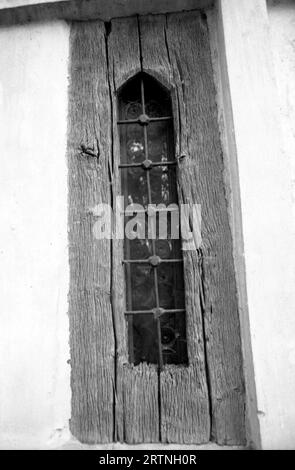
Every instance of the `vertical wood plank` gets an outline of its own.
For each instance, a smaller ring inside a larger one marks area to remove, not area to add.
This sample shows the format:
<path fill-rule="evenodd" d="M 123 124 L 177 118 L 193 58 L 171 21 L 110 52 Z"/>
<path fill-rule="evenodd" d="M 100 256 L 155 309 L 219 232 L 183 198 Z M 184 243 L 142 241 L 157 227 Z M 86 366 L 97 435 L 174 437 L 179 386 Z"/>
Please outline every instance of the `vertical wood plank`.
<path fill-rule="evenodd" d="M 123 394 L 124 441 L 131 444 L 143 442 L 144 443 L 155 442 L 159 442 L 159 414 L 158 391 L 157 366 L 144 363 L 135 366 L 124 364 L 122 374 L 123 384 L 122 388 Z"/>
<path fill-rule="evenodd" d="M 124 272 L 122 264 L 123 254 L 123 240 L 115 240 L 113 242 L 113 285 L 112 294 L 115 323 L 116 341 L 116 428 L 117 440 L 129 443 L 154 442 L 159 441 L 158 373 L 155 366 L 143 364 L 136 366 L 130 365 L 128 359 L 128 329 L 124 314 L 126 308 L 125 299 L 125 285 Z M 118 136 L 117 115 L 117 109 L 118 89 L 129 79 L 141 70 L 140 53 L 137 18 L 133 17 L 120 20 L 114 20 L 111 24 L 111 29 L 108 39 L 109 80 L 112 99 L 113 153 L 113 199 L 116 195 L 121 194 L 120 173 L 118 166 L 120 162 L 120 145 Z"/>
<path fill-rule="evenodd" d="M 69 229 L 70 283 L 69 306 L 70 329 L 72 406 L 71 431 L 80 441 L 90 443 L 113 441 L 113 429 L 114 339 L 110 293 L 111 285 L 111 261 L 110 240 L 96 240 L 93 232 L 96 219 L 96 205 L 100 203 L 110 203 L 110 192 L 109 169 L 111 158 L 111 136 L 110 127 L 111 117 L 105 44 L 105 29 L 102 21 L 73 23 L 71 30 L 71 46 L 68 145 L 69 185 Z M 99 157 L 89 156 L 81 151 L 81 144 L 88 148 Z"/>
<path fill-rule="evenodd" d="M 184 270 L 186 298 L 186 321 L 189 363 L 189 367 L 167 365 L 160 374 L 161 394 L 161 435 L 163 442 L 187 443 L 187 444 L 208 442 L 210 438 L 210 415 L 208 389 L 206 373 L 201 304 L 200 303 L 198 261 L 198 252 L 184 252 Z M 180 126 L 185 125 L 184 117 L 182 89 L 183 85 L 178 69 L 176 57 L 171 50 L 167 34 L 167 17 L 163 15 L 151 16 L 140 17 L 140 36 L 142 52 L 142 60 L 143 70 L 151 74 L 169 88 L 172 95 L 176 144 L 176 156 L 180 151 Z M 179 35 L 179 31 L 174 30 L 174 34 Z M 186 47 L 190 47 L 190 43 L 185 43 Z"/>
<path fill-rule="evenodd" d="M 138 22 L 136 16 L 127 18 L 114 20 L 111 22 L 110 33 L 108 37 L 108 48 L 111 86 L 113 86 L 113 93 L 117 93 L 119 89 L 127 80 L 141 71 L 140 46 L 138 32 Z M 116 95 L 114 95 L 113 99 L 116 99 Z"/>
<path fill-rule="evenodd" d="M 236 287 L 233 259 L 232 238 L 229 224 L 223 177 L 223 161 L 218 127 L 213 76 L 206 19 L 198 11 L 188 13 L 167 15 L 167 41 L 173 72 L 178 89 L 180 117 L 180 130 L 179 147 L 180 153 L 188 155 L 180 165 L 179 175 L 183 201 L 190 204 L 195 203 L 201 204 L 202 218 L 202 244 L 198 251 L 199 259 L 199 289 L 201 294 L 205 339 L 205 349 L 208 366 L 208 376 L 210 388 L 212 421 L 212 438 L 221 444 L 243 444 L 245 440 L 245 401 L 240 332 Z"/>

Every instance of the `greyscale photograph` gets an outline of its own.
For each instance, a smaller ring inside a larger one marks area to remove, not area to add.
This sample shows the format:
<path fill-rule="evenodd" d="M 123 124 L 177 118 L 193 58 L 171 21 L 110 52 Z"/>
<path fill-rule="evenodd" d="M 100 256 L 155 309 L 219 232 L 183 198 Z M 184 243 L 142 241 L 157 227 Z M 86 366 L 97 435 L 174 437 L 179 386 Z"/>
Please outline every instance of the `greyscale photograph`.
<path fill-rule="evenodd" d="M 92 451 L 97 464 L 136 468 L 141 464 L 198 466 L 205 452 L 236 451 L 295 450 L 295 0 L 0 0 L 0 450 Z"/>

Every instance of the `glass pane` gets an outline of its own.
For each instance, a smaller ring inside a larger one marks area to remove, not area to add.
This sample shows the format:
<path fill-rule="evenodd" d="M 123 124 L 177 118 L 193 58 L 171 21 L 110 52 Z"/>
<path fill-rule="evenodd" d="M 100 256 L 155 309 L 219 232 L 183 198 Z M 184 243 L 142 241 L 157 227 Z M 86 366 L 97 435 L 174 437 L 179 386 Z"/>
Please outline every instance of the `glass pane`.
<path fill-rule="evenodd" d="M 151 257 L 152 251 L 151 244 L 149 240 L 145 239 L 141 239 L 127 240 L 126 238 L 125 245 L 125 255 L 127 259 L 127 251 L 129 255 L 128 259 L 137 260 L 141 260 L 148 259 L 150 255 Z"/>
<path fill-rule="evenodd" d="M 173 242 L 170 240 L 156 240 L 155 244 L 156 246 L 156 256 L 157 254 L 160 258 L 165 259 L 173 258 Z"/>
<path fill-rule="evenodd" d="M 162 258 L 182 258 L 181 244 L 180 239 L 180 224 L 179 209 L 177 204 L 172 203 L 168 206 L 157 205 L 156 224 L 156 230 L 157 236 L 159 240 L 156 244 L 156 252 L 158 249 L 163 251 L 163 256 L 159 254 Z M 168 249 L 170 253 L 168 254 Z"/>
<path fill-rule="evenodd" d="M 163 359 L 164 364 L 187 364 L 188 360 L 187 355 L 186 332 L 185 319 L 185 313 L 165 313 L 161 318 L 161 339 Z"/>
<path fill-rule="evenodd" d="M 150 160 L 154 162 L 165 162 L 174 160 L 174 147 L 172 129 L 172 121 L 159 121 L 157 122 L 150 122 L 147 127 L 148 147 L 148 155 Z"/>
<path fill-rule="evenodd" d="M 138 364 L 142 362 L 152 363 L 154 364 L 158 363 L 158 349 L 157 328 L 157 324 L 152 315 L 146 314 L 137 314 L 130 318 L 129 319 L 131 332 L 130 332 L 133 336 L 132 340 L 133 351 L 130 351 L 130 356 L 133 355 L 134 364 Z"/>
<path fill-rule="evenodd" d="M 120 131 L 120 139 L 121 159 L 121 163 L 136 164 L 143 162 L 145 159 L 145 151 L 144 140 L 143 127 L 137 124 L 122 124 L 119 129 Z"/>
<path fill-rule="evenodd" d="M 156 204 L 162 204 L 168 205 L 177 201 L 176 179 L 175 168 L 170 166 L 158 167 L 153 167 L 150 171 L 151 193 L 151 203 Z"/>
<path fill-rule="evenodd" d="M 161 327 L 161 345 L 164 364 L 186 364 L 188 363 L 184 313 L 168 313 L 162 316 L 160 321 Z M 138 364 L 142 362 L 153 363 L 158 363 L 158 351 L 157 324 L 152 315 L 146 314 L 136 314 L 131 318 L 129 317 L 130 326 L 132 329 L 132 354 L 134 363 Z"/>
<path fill-rule="evenodd" d="M 185 306 L 184 296 L 183 273 L 183 268 L 182 263 L 161 263 L 157 269 L 158 275 L 158 281 L 159 303 L 161 308 L 168 309 L 183 309 Z"/>
<path fill-rule="evenodd" d="M 130 361 L 136 364 L 143 362 L 162 364 L 187 364 L 185 320 L 185 303 L 181 243 L 179 237 L 179 219 L 176 174 L 176 165 L 165 164 L 175 160 L 174 147 L 173 126 L 170 97 L 166 90 L 152 78 L 144 74 L 139 74 L 124 87 L 120 94 L 119 109 L 119 120 L 128 122 L 119 125 L 121 164 L 138 165 L 131 167 L 121 167 L 121 185 L 126 205 L 140 205 L 141 209 L 147 209 L 149 204 L 158 205 L 156 214 L 151 211 L 138 213 L 139 206 L 134 206 L 134 213 L 125 214 L 125 233 L 124 248 L 127 309 L 129 349 Z M 164 117 L 169 119 L 152 121 L 141 119 L 142 125 L 136 122 L 142 113 L 147 114 L 151 119 Z M 140 164 L 146 160 L 165 165 L 147 166 L 145 170 Z M 158 263 L 158 258 L 171 261 Z M 154 313 L 161 314 L 158 318 L 154 318 Z M 171 312 L 182 309 L 182 313 Z M 145 100 L 142 101 L 142 90 Z M 166 313 L 161 312 L 160 308 L 164 309 Z M 137 313 L 144 311 L 148 313 Z"/>
<path fill-rule="evenodd" d="M 146 114 L 150 117 L 164 117 L 172 115 L 171 108 L 171 102 L 170 97 L 166 90 L 154 79 L 148 76 L 144 76 L 145 104 L 146 102 Z"/>
<path fill-rule="evenodd" d="M 119 119 L 124 120 L 137 119 L 142 112 L 140 79 L 139 81 L 137 77 L 134 79 L 129 80 L 122 90 L 120 94 L 119 109 Z"/>
<path fill-rule="evenodd" d="M 121 168 L 121 181 L 123 194 L 124 198 L 125 208 L 129 205 L 135 204 L 139 204 L 145 208 L 147 207 L 148 203 L 148 196 L 147 185 L 146 172 L 140 167 L 133 167 L 129 168 Z"/>
<path fill-rule="evenodd" d="M 149 310 L 153 309 L 156 305 L 153 268 L 147 263 L 145 264 L 131 264 L 126 267 L 128 273 L 128 269 L 130 273 L 130 281 L 129 289 L 127 293 L 127 306 L 128 310 Z"/>
<path fill-rule="evenodd" d="M 138 260 L 144 260 L 148 258 L 153 255 L 153 251 L 152 240 L 147 238 L 147 221 L 144 228 L 145 230 L 145 238 L 138 237 L 132 240 L 126 238 L 124 245 L 124 253 L 125 259 Z M 154 240 L 155 246 L 155 254 L 164 260 L 167 259 L 182 259 L 181 245 L 180 240 L 174 240 L 168 239 L 162 240 L 156 239 Z M 141 233 L 138 227 L 136 228 L 137 233 Z M 131 215 L 128 219 L 126 216 L 126 220 L 131 220 Z M 145 217 L 146 221 L 148 219 Z"/>

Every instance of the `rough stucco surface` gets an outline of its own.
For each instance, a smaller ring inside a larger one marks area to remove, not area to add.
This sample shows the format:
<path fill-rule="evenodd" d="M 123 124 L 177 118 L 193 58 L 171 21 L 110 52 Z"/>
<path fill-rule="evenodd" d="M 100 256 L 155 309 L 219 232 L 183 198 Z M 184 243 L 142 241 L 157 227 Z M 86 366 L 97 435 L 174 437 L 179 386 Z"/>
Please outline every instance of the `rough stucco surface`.
<path fill-rule="evenodd" d="M 37 447 L 41 445 L 56 446 L 66 431 L 70 414 L 69 357 L 67 303 L 68 281 L 67 222 L 66 118 L 67 108 L 67 68 L 69 28 L 64 22 L 54 22 L 0 29 L 0 158 L 1 162 L 0 185 L 0 211 L 1 215 L 0 234 L 0 292 L 1 306 L 0 363 L 1 376 L 0 389 L 0 446 L 5 448 L 16 447 Z"/>
<path fill-rule="evenodd" d="M 281 116 L 285 148 L 292 170 L 292 191 L 294 211 L 293 214 L 295 219 L 295 2 L 292 0 L 277 2 L 269 6 L 269 13 L 271 32 L 273 54 L 276 73 L 277 85 L 279 93 L 280 114 Z"/>
<path fill-rule="evenodd" d="M 244 253 L 249 319 L 257 400 L 257 415 L 260 427 L 261 442 L 264 449 L 294 448 L 295 438 L 295 405 L 294 401 L 295 379 L 294 375 L 295 321 L 294 313 L 295 299 L 295 254 L 293 248 L 295 244 L 294 224 L 292 217 L 290 161 L 287 157 L 281 132 L 282 124 L 271 44 L 268 12 L 264 0 L 220 0 L 232 110 L 239 175 L 241 207 L 243 224 Z"/>
<path fill-rule="evenodd" d="M 50 3 L 57 2 L 57 0 L 0 0 L 0 9 L 3 8 L 10 8 L 22 6 L 27 5 L 39 4 L 44 3 Z M 66 1 L 64 0 L 59 0 L 62 1 Z"/>
<path fill-rule="evenodd" d="M 275 69 L 276 82 L 279 96 L 279 111 L 281 123 L 283 140 L 284 152 L 289 162 L 292 194 L 292 206 L 293 212 L 290 216 L 295 226 L 295 4 L 294 0 L 277 0 L 269 3 L 269 14 L 271 38 L 271 44 Z M 277 385 L 281 391 L 281 411 L 282 417 L 287 416 L 282 421 L 281 434 L 289 436 L 285 441 L 284 448 L 288 448 L 295 449 L 295 437 L 294 380 L 295 356 L 294 331 L 292 333 L 292 320 L 289 318 L 289 335 L 285 338 L 283 337 L 279 338 L 281 329 L 279 325 L 284 323 L 288 329 L 288 317 L 283 310 L 278 315 L 278 337 L 281 342 L 281 348 L 286 351 L 286 360 L 284 366 L 285 371 L 289 374 L 289 387 L 285 385 L 281 382 Z M 293 304 L 293 310 L 292 315 L 294 319 L 295 306 Z M 291 252 L 294 252 L 294 244 L 290 248 Z M 269 430 L 270 434 L 274 431 Z M 293 269 L 295 272 L 295 265 Z"/>
<path fill-rule="evenodd" d="M 276 135 L 278 140 L 281 131 L 280 146 L 277 153 L 279 159 L 273 159 L 271 150 L 268 157 L 276 164 L 272 172 L 275 178 L 269 193 L 269 200 L 273 204 L 266 213 L 273 226 L 270 232 L 266 230 L 264 234 L 264 247 L 268 247 L 268 251 L 270 263 L 269 270 L 263 272 L 263 264 L 260 262 L 261 279 L 257 286 L 261 296 L 266 285 L 272 286 L 271 290 L 262 300 L 269 306 L 268 313 L 265 317 L 257 310 L 260 319 L 256 321 L 256 330 L 251 333 L 257 354 L 254 358 L 256 369 L 261 377 L 256 383 L 260 406 L 258 412 L 260 423 L 263 448 L 295 449 L 295 417 L 294 394 L 295 387 L 294 372 L 295 361 L 294 284 L 295 261 L 294 255 L 295 199 L 295 4 L 293 0 L 276 0 L 268 4 L 270 35 L 270 46 L 273 67 L 269 73 L 275 83 L 273 103 L 278 96 L 277 119 L 278 130 Z M 265 161 L 265 172 L 261 174 L 261 189 L 267 181 L 267 161 Z M 284 212 L 291 197 L 290 211 L 286 214 Z M 282 173 L 285 173 L 285 186 L 282 180 Z M 253 271 L 251 281 L 255 276 L 255 271 Z M 265 120 L 270 117 L 266 113 Z M 291 237 L 290 229 L 294 229 Z"/>

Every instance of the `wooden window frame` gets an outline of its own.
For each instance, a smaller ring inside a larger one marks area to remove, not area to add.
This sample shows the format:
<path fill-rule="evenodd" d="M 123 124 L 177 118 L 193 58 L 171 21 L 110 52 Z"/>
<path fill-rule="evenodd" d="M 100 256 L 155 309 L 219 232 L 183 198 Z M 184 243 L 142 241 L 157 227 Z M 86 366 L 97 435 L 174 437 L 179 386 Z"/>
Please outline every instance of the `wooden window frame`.
<path fill-rule="evenodd" d="M 72 380 L 72 433 L 85 442 L 125 441 L 129 443 L 148 442 L 207 443 L 210 439 L 222 444 L 243 444 L 245 440 L 245 403 L 238 311 L 230 230 L 224 190 L 223 169 L 206 17 L 198 12 L 180 14 L 138 17 L 114 20 L 106 26 L 100 21 L 73 24 L 71 46 L 71 75 L 69 123 L 70 247 L 71 275 L 70 302 Z M 143 71 L 155 77 L 164 87 L 171 91 L 176 141 L 176 155 L 188 155 L 178 167 L 179 203 L 200 203 L 203 211 L 203 247 L 184 254 L 189 366 L 185 367 L 166 366 L 160 373 L 153 365 L 141 364 L 135 367 L 128 363 L 127 331 L 124 316 L 124 276 L 121 257 L 117 254 L 123 253 L 122 240 L 93 242 L 90 231 L 94 221 L 90 208 L 101 202 L 110 204 L 120 192 L 119 162 L 120 158 L 117 123 L 117 92 L 128 79 Z M 179 55 L 190 65 L 189 70 L 180 65 Z M 191 43 L 186 52 L 181 50 L 183 44 Z M 82 150 L 90 147 L 93 158 Z M 195 80 L 194 88 L 190 85 L 191 73 Z M 198 51 L 196 56 L 190 55 L 190 51 Z M 216 188 L 208 192 L 205 187 Z M 176 37 L 179 29 L 182 38 Z"/>

